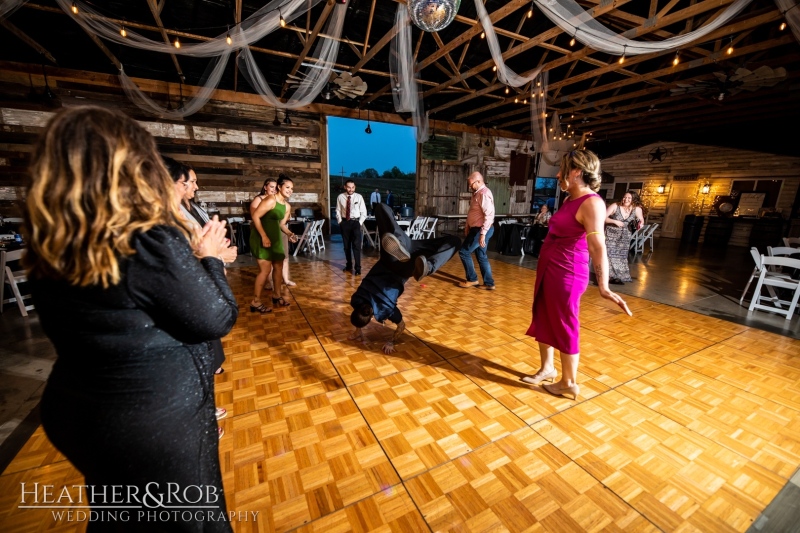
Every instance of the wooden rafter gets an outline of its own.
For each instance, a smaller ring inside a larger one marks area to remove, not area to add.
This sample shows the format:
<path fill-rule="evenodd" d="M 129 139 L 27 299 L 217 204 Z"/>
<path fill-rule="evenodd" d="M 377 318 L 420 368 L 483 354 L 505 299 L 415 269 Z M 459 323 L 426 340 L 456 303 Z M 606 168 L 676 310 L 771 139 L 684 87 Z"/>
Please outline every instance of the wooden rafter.
<path fill-rule="evenodd" d="M 147 0 L 148 5 L 152 13 L 163 39 L 166 44 L 172 44 L 169 39 L 168 35 L 161 20 L 160 13 L 163 8 L 165 0 L 162 0 L 160 5 L 154 0 Z M 179 77 L 181 81 L 185 81 L 185 77 L 175 54 L 170 53 L 170 55 L 177 71 Z"/>
<path fill-rule="evenodd" d="M 235 0 L 234 13 L 234 21 L 237 26 L 241 23 L 242 17 L 242 0 Z M 236 55 L 236 59 L 234 62 L 234 91 L 238 91 L 238 60 L 240 52 L 237 49 Z"/>
<path fill-rule="evenodd" d="M 362 53 L 360 55 L 363 57 L 367 52 L 369 40 L 372 24 L 375 7 L 376 4 L 376 0 L 372 0 L 368 22 L 367 28 L 364 40 L 364 44 Z"/>
<path fill-rule="evenodd" d="M 459 71 L 457 66 L 451 57 L 449 53 L 445 53 L 444 57 L 450 66 L 452 70 L 451 75 L 458 75 Z M 440 49 L 444 48 L 444 44 L 438 32 L 432 32 L 431 36 L 432 35 L 437 45 Z M 470 89 L 466 81 L 462 81 L 462 84 L 465 89 Z"/>
<path fill-rule="evenodd" d="M 323 26 L 329 17 L 336 4 L 332 3 L 326 3 L 322 13 L 316 23 L 310 36 L 307 36 L 304 47 L 295 63 L 290 71 L 289 75 L 291 76 L 295 74 L 306 59 L 309 52 Z M 282 98 L 285 93 L 287 86 L 285 83 L 281 96 Z"/>
<path fill-rule="evenodd" d="M 8 20 L 6 19 L 0 19 L 0 24 L 10 32 L 30 47 L 56 65 L 57 62 L 54 56 L 50 52 Z"/>
<path fill-rule="evenodd" d="M 650 26 L 644 25 L 627 31 L 623 35 L 627 37 L 634 35 L 641 35 L 660 28 L 683 20 L 692 15 L 712 9 L 721 3 L 717 0 L 708 0 L 696 5 L 663 17 Z M 549 89 L 553 90 L 603 74 L 610 72 L 618 72 L 623 68 L 617 61 L 597 69 L 551 84 Z M 545 70 L 550 70 L 576 59 L 578 55 L 593 53 L 591 49 L 585 48 L 579 51 L 556 60 L 545 65 Z M 646 54 L 629 58 L 625 65 L 630 66 L 672 52 L 661 52 L 657 53 Z M 470 115 L 488 111 L 504 104 L 513 103 L 513 99 L 506 99 L 505 102 L 489 105 L 468 112 Z M 717 30 L 704 39 L 710 40 L 716 38 L 716 34 L 727 35 L 731 30 L 729 26 Z M 644 78 L 629 72 L 632 76 L 627 80 L 635 83 L 641 81 L 651 81 L 655 78 Z M 456 103 L 464 103 L 475 95 L 467 95 L 459 99 Z M 778 12 L 773 10 L 763 16 L 767 18 L 779 16 Z M 751 23 L 757 25 L 762 24 L 767 20 L 759 17 L 757 22 L 751 19 Z M 723 0 L 722 3 L 728 4 L 733 0 Z M 428 91 L 431 92 L 436 91 L 441 85 Z M 608 90 L 602 86 L 598 91 Z M 573 94 L 571 98 L 580 97 Z M 495 88 L 502 87 L 499 83 Z M 460 116 L 467 116 L 466 112 Z M 713 54 L 709 54 L 704 57 L 709 57 Z"/>

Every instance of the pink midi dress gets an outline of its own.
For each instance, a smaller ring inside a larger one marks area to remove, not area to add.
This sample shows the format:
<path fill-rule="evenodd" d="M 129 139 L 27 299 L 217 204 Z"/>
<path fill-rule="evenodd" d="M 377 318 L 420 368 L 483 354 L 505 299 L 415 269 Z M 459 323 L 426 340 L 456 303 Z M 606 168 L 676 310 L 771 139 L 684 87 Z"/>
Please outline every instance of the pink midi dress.
<path fill-rule="evenodd" d="M 550 220 L 549 231 L 541 249 L 538 262 L 532 309 L 532 322 L 526 334 L 535 337 L 537 341 L 551 346 L 566 354 L 579 354 L 579 312 L 580 300 L 588 285 L 589 275 L 589 255 L 585 229 L 574 217 L 584 201 L 591 197 L 600 197 L 592 193 L 573 200 L 566 201 Z"/>

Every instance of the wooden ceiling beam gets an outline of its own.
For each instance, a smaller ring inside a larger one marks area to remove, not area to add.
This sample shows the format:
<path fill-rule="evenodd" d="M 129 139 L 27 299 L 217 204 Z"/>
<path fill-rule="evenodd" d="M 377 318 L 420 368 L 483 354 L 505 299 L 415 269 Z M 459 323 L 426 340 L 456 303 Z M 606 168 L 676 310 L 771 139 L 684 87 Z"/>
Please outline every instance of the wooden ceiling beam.
<path fill-rule="evenodd" d="M 704 38 L 710 41 L 718 38 L 718 36 L 742 32 L 778 20 L 781 16 L 777 10 L 771 9 L 766 12 L 729 26 L 720 28 Z M 699 59 L 683 62 L 676 67 L 670 67 L 656 71 L 660 74 L 652 78 L 675 74 L 693 68 L 704 65 L 717 60 L 725 60 L 732 56 L 723 55 L 721 48 Z M 623 80 L 571 94 L 561 98 L 579 99 L 634 83 L 646 81 L 651 78 L 652 73 L 639 75 Z M 568 85 L 589 79 L 605 73 L 616 71 L 615 66 L 619 66 L 616 62 L 601 69 L 596 69 L 580 75 L 566 78 L 560 82 L 550 84 L 549 89 L 560 89 Z M 640 63 L 661 55 L 671 54 L 672 51 L 635 56 L 626 61 L 627 65 Z M 487 111 L 499 106 L 496 103 L 485 106 L 457 116 L 457 120 L 468 115 Z M 468 95 L 459 100 L 468 99 Z M 526 111 L 518 111 L 516 113 L 521 114 Z"/>
<path fill-rule="evenodd" d="M 556 26 L 526 41 L 501 55 L 505 61 L 519 54 L 558 36 L 563 32 L 560 28 Z M 452 85 L 477 73 L 479 73 L 491 67 L 494 63 L 494 59 L 490 59 L 477 66 L 461 74 L 461 77 L 455 77 L 426 92 L 424 96 L 428 97 Z M 618 0 L 609 4 L 597 6 L 587 12 L 594 18 L 611 11 L 633 0 Z M 502 87 L 502 84 L 496 84 L 495 89 Z M 573 57 L 570 53 L 570 61 L 579 57 Z"/>
<path fill-rule="evenodd" d="M 161 9 L 163 9 L 164 2 L 162 2 L 160 8 L 156 0 L 147 0 L 148 5 L 159 29 L 165 44 L 171 45 L 168 35 L 161 20 L 160 15 Z M 185 77 L 175 54 L 170 53 L 170 55 L 177 71 L 180 80 L 185 82 Z"/>
<path fill-rule="evenodd" d="M 367 53 L 369 38 L 371 30 L 376 3 L 376 0 L 372 0 L 368 22 L 368 23 L 364 40 L 363 50 L 361 54 L 362 58 Z"/>
<path fill-rule="evenodd" d="M 55 64 L 57 64 L 55 57 L 50 52 L 8 20 L 6 19 L 0 19 L 0 24 L 4 27 L 11 33 L 30 47 L 50 61 Z"/>
<path fill-rule="evenodd" d="M 242 0 L 235 0 L 234 11 L 234 21 L 235 25 L 240 25 L 242 18 Z M 238 65 L 239 51 L 237 50 L 234 63 L 234 91 L 238 91 Z"/>
<path fill-rule="evenodd" d="M 332 2 L 328 2 L 323 9 L 322 13 L 316 23 L 310 36 L 307 36 L 305 45 L 298 58 L 290 71 L 289 76 L 295 75 L 304 61 L 305 61 L 312 46 L 325 23 L 331 14 L 336 4 Z M 288 80 L 284 84 L 281 97 L 283 97 L 288 87 Z"/>
<path fill-rule="evenodd" d="M 393 25 L 391 29 L 364 55 L 350 70 L 350 74 L 355 74 L 382 49 L 388 44 L 397 32 L 396 27 Z"/>
<path fill-rule="evenodd" d="M 443 57 L 444 57 L 450 66 L 452 70 L 451 74 L 456 76 L 459 74 L 459 70 L 457 66 L 451 57 L 449 53 L 445 53 Z M 445 48 L 441 38 L 437 32 L 433 32 L 431 33 L 439 49 Z M 464 88 L 469 90 L 470 88 L 464 79 L 462 82 L 461 82 Z"/>

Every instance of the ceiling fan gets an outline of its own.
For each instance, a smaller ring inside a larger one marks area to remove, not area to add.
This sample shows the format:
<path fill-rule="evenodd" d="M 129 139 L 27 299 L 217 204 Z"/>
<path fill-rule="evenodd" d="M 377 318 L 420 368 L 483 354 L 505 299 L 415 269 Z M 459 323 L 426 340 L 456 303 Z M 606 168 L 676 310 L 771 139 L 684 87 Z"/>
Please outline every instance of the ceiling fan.
<path fill-rule="evenodd" d="M 671 96 L 687 94 L 708 95 L 712 98 L 721 101 L 727 96 L 731 96 L 743 91 L 754 91 L 763 87 L 771 87 L 786 79 L 786 70 L 782 66 L 775 69 L 766 66 L 762 66 L 753 71 L 741 67 L 732 72 L 713 72 L 717 80 L 707 81 L 695 81 L 695 83 L 679 83 L 677 87 L 670 89 Z"/>
<path fill-rule="evenodd" d="M 336 73 L 332 71 L 330 80 L 321 93 L 322 97 L 328 100 L 334 95 L 341 99 L 351 99 L 365 94 L 367 87 L 367 83 L 362 80 L 359 76 L 353 76 L 348 72 Z M 298 87 L 304 83 L 307 77 L 303 73 L 299 72 L 294 75 L 288 75 L 287 83 L 289 87 Z"/>

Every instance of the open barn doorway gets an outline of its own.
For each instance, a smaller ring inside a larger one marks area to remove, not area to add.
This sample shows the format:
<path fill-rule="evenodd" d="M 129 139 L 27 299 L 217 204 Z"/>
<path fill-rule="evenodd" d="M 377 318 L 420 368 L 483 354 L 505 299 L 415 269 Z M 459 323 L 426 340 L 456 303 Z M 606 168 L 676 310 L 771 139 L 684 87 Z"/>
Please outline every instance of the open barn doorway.
<path fill-rule="evenodd" d="M 338 196 L 345 191 L 345 182 L 350 178 L 356 183 L 356 192 L 362 195 L 368 207 L 368 213 L 372 215 L 371 195 L 377 191 L 381 203 L 390 204 L 395 212 L 401 215 L 413 214 L 415 198 L 416 174 L 416 145 L 414 127 L 362 120 L 334 117 L 328 117 L 327 126 L 330 191 L 331 234 L 340 234 L 336 214 L 336 204 Z M 368 125 L 370 133 L 366 132 Z"/>

